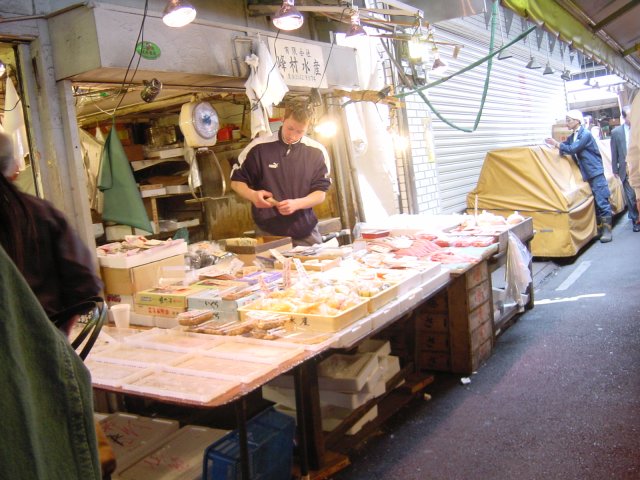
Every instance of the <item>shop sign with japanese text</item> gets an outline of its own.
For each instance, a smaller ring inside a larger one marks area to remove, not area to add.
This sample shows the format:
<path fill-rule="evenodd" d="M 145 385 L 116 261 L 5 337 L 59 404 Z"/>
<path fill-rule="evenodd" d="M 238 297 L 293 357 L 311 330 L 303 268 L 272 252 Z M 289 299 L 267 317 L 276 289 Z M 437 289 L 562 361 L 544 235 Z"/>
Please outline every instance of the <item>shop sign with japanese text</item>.
<path fill-rule="evenodd" d="M 325 63 L 321 46 L 306 43 L 280 39 L 269 38 L 269 49 L 287 86 L 302 86 L 320 88 L 327 88 L 327 78 L 324 74 L 325 68 Z"/>

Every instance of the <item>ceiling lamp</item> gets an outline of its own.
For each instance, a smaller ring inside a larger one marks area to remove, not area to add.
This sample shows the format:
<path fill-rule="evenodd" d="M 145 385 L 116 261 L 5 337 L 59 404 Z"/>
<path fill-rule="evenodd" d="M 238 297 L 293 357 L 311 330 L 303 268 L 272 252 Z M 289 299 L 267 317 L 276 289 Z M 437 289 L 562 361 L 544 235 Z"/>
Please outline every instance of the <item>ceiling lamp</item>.
<path fill-rule="evenodd" d="M 447 70 L 448 66 L 440 57 L 437 47 L 434 46 L 432 50 L 434 57 L 434 61 L 431 68 L 431 73 L 437 75 L 443 74 Z"/>
<path fill-rule="evenodd" d="M 543 72 L 543 75 L 547 75 L 552 74 L 555 72 L 553 68 L 551 66 L 549 61 L 548 61 Z"/>
<path fill-rule="evenodd" d="M 0 61 L 0 77 L 4 76 L 4 75 L 6 72 L 6 64 L 5 66 L 4 62 Z"/>
<path fill-rule="evenodd" d="M 565 81 L 570 81 L 571 79 L 571 73 L 569 69 L 565 69 L 561 75 L 560 78 Z"/>
<path fill-rule="evenodd" d="M 346 34 L 346 37 L 350 37 L 357 36 L 368 35 L 364 29 L 361 24 L 358 10 L 358 6 L 353 6 L 351 13 L 351 24 Z"/>
<path fill-rule="evenodd" d="M 163 12 L 163 21 L 167 26 L 174 27 L 182 27 L 192 22 L 196 16 L 196 9 L 186 0 L 169 0 L 167 3 Z"/>
<path fill-rule="evenodd" d="M 273 18 L 272 21 L 275 27 L 281 30 L 290 31 L 295 30 L 301 27 L 304 21 L 302 14 L 295 8 L 294 0 L 284 0 L 281 7 Z"/>
<path fill-rule="evenodd" d="M 533 56 L 531 56 L 529 61 L 526 65 L 526 68 L 529 69 L 537 69 L 541 68 L 541 65 L 538 64 Z"/>
<path fill-rule="evenodd" d="M 154 101 L 162 90 L 162 82 L 156 78 L 152 78 L 150 81 L 144 80 L 143 81 L 144 88 L 141 92 L 141 97 L 146 103 L 150 103 Z"/>

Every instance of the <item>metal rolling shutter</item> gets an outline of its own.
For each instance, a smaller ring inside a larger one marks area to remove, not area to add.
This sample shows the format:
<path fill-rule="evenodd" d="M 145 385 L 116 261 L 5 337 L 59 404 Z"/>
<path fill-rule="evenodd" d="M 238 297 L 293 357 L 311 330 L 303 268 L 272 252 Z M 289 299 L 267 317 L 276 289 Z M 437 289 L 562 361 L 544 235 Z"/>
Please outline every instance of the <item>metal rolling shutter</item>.
<path fill-rule="evenodd" d="M 550 136 L 552 123 L 563 117 L 566 110 L 566 96 L 564 83 L 560 78 L 562 63 L 558 48 L 550 60 L 556 69 L 556 74 L 542 75 L 547 58 L 546 45 L 538 52 L 534 31 L 529 36 L 533 46 L 533 53 L 542 68 L 534 70 L 524 68 L 530 56 L 529 47 L 522 41 L 512 47 L 514 57 L 503 60 L 494 58 L 488 93 L 479 127 L 474 133 L 466 133 L 452 128 L 433 115 L 435 152 L 442 213 L 460 212 L 466 208 L 466 195 L 475 187 L 487 151 L 499 148 L 543 143 L 544 138 Z M 444 118 L 457 125 L 471 129 L 480 105 L 486 71 L 486 63 L 427 91 L 428 98 Z M 485 26 L 483 15 L 443 23 L 436 26 L 436 40 L 460 43 L 464 45 L 457 60 L 447 58 L 449 52 L 443 47 L 442 55 L 450 66 L 448 75 L 480 59 L 488 53 L 490 31 Z M 516 17 L 512 25 L 510 37 L 513 38 L 522 32 L 520 22 Z M 500 31 L 498 27 L 495 44 L 500 47 Z"/>

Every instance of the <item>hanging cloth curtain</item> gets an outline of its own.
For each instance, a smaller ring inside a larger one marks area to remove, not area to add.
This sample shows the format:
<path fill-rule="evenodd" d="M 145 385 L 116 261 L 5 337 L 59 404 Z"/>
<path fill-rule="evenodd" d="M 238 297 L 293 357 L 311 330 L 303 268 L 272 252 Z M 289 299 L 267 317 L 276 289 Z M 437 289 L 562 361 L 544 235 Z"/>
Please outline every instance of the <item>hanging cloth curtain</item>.
<path fill-rule="evenodd" d="M 111 221 L 121 224 L 139 228 L 148 232 L 154 232 L 146 211 L 129 162 L 117 133 L 114 120 L 112 127 L 106 138 L 102 154 L 98 182 L 98 188 L 104 193 L 104 202 L 102 216 L 104 220 Z"/>
<path fill-rule="evenodd" d="M 257 53 L 246 57 L 245 62 L 250 66 L 250 74 L 245 86 L 247 95 L 251 103 L 251 137 L 254 138 L 259 135 L 271 133 L 269 126 L 269 118 L 272 114 L 272 108 L 274 104 L 278 104 L 289 90 L 284 80 L 275 66 L 267 45 L 258 36 L 257 45 Z"/>

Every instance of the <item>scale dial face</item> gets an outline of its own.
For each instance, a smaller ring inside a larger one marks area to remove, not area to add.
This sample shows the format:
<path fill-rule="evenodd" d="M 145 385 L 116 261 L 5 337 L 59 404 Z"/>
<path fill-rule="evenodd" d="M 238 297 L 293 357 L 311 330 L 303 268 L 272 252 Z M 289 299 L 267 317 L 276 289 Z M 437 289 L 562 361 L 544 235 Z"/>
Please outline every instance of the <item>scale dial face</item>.
<path fill-rule="evenodd" d="M 213 138 L 216 136 L 219 129 L 219 121 L 217 113 L 210 103 L 206 102 L 199 102 L 194 107 L 192 113 L 192 118 L 193 126 L 198 134 L 203 138 L 208 140 Z"/>

